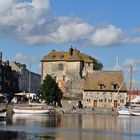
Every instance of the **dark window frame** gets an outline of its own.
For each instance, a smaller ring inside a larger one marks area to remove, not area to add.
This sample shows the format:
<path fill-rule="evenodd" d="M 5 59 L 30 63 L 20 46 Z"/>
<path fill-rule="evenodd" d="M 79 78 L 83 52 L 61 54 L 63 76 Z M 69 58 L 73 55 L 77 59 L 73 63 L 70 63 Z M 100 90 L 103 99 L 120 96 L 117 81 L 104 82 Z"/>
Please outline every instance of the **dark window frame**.
<path fill-rule="evenodd" d="M 64 70 L 64 65 L 62 64 L 58 64 L 58 70 Z"/>

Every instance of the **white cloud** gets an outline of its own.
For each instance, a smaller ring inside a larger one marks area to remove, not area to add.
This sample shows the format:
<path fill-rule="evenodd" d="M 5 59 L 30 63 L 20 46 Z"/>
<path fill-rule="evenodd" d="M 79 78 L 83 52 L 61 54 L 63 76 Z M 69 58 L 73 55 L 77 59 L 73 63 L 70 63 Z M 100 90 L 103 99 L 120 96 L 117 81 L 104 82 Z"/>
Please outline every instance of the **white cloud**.
<path fill-rule="evenodd" d="M 17 53 L 14 58 L 14 61 L 24 63 L 31 63 L 29 62 L 37 63 L 35 62 L 39 63 L 40 61 L 40 59 L 35 56 L 31 55 L 32 56 L 27 56 L 21 53 Z"/>
<path fill-rule="evenodd" d="M 126 59 L 124 63 L 125 68 L 126 67 L 135 66 L 139 64 L 140 64 L 140 59 L 132 59 L 128 58 L 130 59 Z"/>
<path fill-rule="evenodd" d="M 103 27 L 96 30 L 92 37 L 92 41 L 95 45 L 100 46 L 107 46 L 119 44 L 121 40 L 122 30 L 111 25 L 110 25 Z"/>
<path fill-rule="evenodd" d="M 80 21 L 81 20 L 77 18 L 67 17 L 60 17 L 57 21 L 56 28 L 55 26 L 56 30 L 56 31 L 51 32 L 46 35 L 37 35 L 26 37 L 25 40 L 30 44 L 45 43 L 45 42 L 50 43 L 61 44 L 59 43 L 71 42 L 79 40 L 82 40 L 82 38 L 86 38 L 86 37 L 93 29 L 94 28 L 90 25 L 84 22 Z"/>
<path fill-rule="evenodd" d="M 49 8 L 49 0 L 32 0 L 32 3 L 28 2 L 23 2 L 16 0 L 8 0 L 5 2 L 0 2 L 0 7 L 4 7 L 2 9 L 3 12 L 0 13 L 0 31 L 5 31 L 5 33 L 4 32 L 0 32 L 0 34 L 4 34 L 8 35 L 8 30 L 10 34 L 12 34 L 11 31 L 16 35 L 22 38 L 23 35 L 28 35 L 32 29 L 42 21 Z"/>
<path fill-rule="evenodd" d="M 5 12 L 11 7 L 11 5 L 15 4 L 14 3 L 14 1 L 12 0 L 1 0 L 0 3 L 0 13 Z"/>
<path fill-rule="evenodd" d="M 78 42 L 85 42 L 91 44 L 89 45 L 98 46 L 112 46 L 120 44 L 129 43 L 140 43 L 140 39 L 138 36 L 137 38 L 125 37 L 123 35 L 124 31 L 123 30 L 112 25 L 107 25 L 103 27 L 96 27 L 76 17 L 72 17 L 66 16 L 57 17 L 50 4 L 51 0 L 33 0 L 29 2 L 30 1 L 24 0 L 1 0 L 0 3 L 0 36 L 11 37 L 17 39 L 19 39 L 27 43 L 32 45 L 43 44 L 49 44 L 53 43 L 54 44 L 58 44 Z"/>
<path fill-rule="evenodd" d="M 131 43 L 135 43 L 133 44 L 140 43 L 140 37 L 137 37 L 133 38 L 135 37 L 131 38 L 130 37 L 125 39 L 122 41 L 122 42 L 126 44 Z"/>
<path fill-rule="evenodd" d="M 138 66 L 140 63 L 140 59 L 134 59 L 128 58 L 130 59 L 126 59 L 124 63 L 124 65 L 127 71 L 130 72 L 130 66 L 132 66 L 132 70 L 133 72 L 137 72 L 138 70 Z"/>
<path fill-rule="evenodd" d="M 19 62 L 27 62 L 29 60 L 27 56 L 26 56 L 21 53 L 17 53 L 14 58 L 14 61 Z"/>

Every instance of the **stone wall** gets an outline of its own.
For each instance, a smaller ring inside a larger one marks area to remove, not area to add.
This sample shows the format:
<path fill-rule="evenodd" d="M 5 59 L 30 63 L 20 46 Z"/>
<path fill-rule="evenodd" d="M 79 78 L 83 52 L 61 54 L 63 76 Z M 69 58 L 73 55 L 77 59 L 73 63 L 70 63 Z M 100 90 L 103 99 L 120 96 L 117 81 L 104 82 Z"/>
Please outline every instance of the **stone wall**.
<path fill-rule="evenodd" d="M 42 76 L 43 80 L 47 74 L 51 75 L 52 77 L 56 79 L 57 83 L 60 80 L 64 82 L 65 84 L 65 91 L 64 96 L 67 97 L 76 97 L 78 93 L 82 94 L 83 90 L 82 92 L 83 79 L 81 75 L 82 72 L 80 71 L 83 69 L 80 61 L 69 62 L 63 61 L 54 61 L 52 62 L 43 62 L 43 69 L 42 74 L 43 78 Z M 63 70 L 60 70 L 58 65 L 60 64 L 63 64 Z"/>
<path fill-rule="evenodd" d="M 101 92 L 86 91 L 84 92 L 83 93 L 83 99 L 84 105 L 90 107 L 94 107 L 94 102 L 96 99 L 97 103 L 97 107 L 105 107 L 109 108 L 114 107 L 114 101 L 117 101 L 117 107 L 122 107 L 126 104 L 127 100 L 127 92 L 103 92 L 99 91 Z"/>

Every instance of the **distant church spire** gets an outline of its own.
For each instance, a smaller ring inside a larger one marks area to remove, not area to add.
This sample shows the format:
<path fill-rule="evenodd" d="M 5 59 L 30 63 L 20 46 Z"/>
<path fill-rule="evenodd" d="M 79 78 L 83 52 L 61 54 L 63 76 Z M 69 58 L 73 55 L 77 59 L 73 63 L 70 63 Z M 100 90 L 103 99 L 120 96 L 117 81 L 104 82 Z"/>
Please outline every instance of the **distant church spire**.
<path fill-rule="evenodd" d="M 117 71 L 121 70 L 121 69 L 119 65 L 119 57 L 117 55 L 116 60 L 116 64 L 114 69 Z"/>

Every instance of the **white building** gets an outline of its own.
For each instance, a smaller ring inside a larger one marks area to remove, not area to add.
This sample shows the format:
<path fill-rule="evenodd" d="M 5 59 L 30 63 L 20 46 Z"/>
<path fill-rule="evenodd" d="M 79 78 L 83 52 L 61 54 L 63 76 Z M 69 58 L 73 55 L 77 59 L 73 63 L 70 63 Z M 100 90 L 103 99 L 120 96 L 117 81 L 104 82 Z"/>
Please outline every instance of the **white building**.
<path fill-rule="evenodd" d="M 30 92 L 37 93 L 39 89 L 41 82 L 41 76 L 39 74 L 32 72 L 31 72 L 27 69 L 25 64 L 21 64 L 16 62 L 10 62 L 10 64 L 9 64 L 13 70 L 16 70 L 14 71 L 18 72 L 19 76 L 18 81 L 19 79 L 19 90 L 22 92 Z"/>

